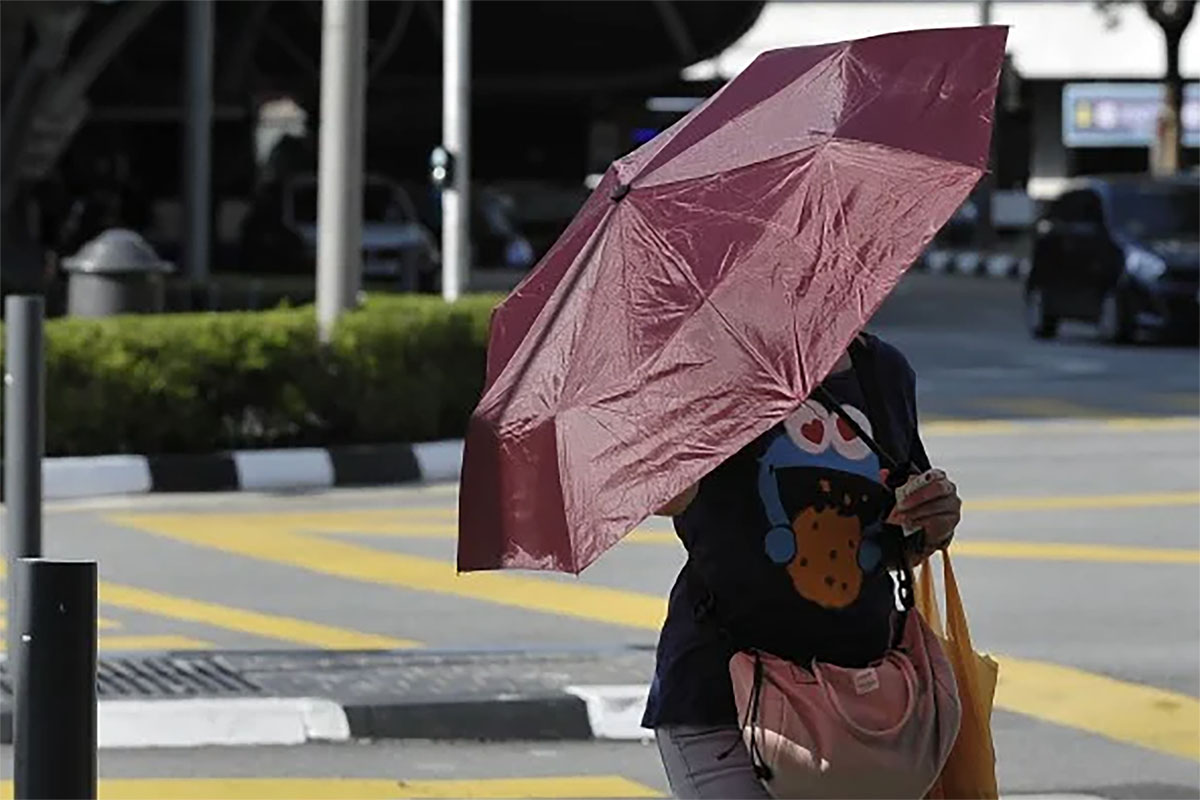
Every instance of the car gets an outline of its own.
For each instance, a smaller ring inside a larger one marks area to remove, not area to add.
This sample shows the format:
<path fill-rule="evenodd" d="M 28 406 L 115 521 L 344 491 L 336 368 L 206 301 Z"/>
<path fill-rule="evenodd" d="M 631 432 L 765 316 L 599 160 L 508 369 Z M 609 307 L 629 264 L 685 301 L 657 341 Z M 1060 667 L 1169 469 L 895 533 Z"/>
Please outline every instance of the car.
<path fill-rule="evenodd" d="M 1117 343 L 1129 342 L 1143 331 L 1169 336 L 1196 337 L 1200 317 L 1200 182 L 1194 177 L 1152 178 L 1144 175 L 1082 178 L 1069 183 L 1035 224 L 1031 269 L 1025 283 L 1024 301 L 1026 326 L 1035 338 L 1055 337 L 1062 320 L 1078 320 L 1095 324 L 1102 339 Z"/>
<path fill-rule="evenodd" d="M 363 192 L 362 263 L 363 279 L 408 290 L 432 290 L 439 278 L 440 256 L 433 233 L 419 221 L 410 197 L 399 184 L 385 177 L 371 174 L 364 177 Z M 317 178 L 312 175 L 302 175 L 264 186 L 260 191 L 243 225 L 241 241 L 241 266 L 244 271 L 313 275 L 315 268 L 318 233 L 317 219 L 318 199 Z"/>
<path fill-rule="evenodd" d="M 476 185 L 471 187 L 471 207 L 470 232 L 472 237 L 470 263 L 474 269 L 491 270 L 504 269 L 526 271 L 535 265 L 537 256 L 529 240 L 515 221 L 514 203 L 510 196 L 487 187 Z M 429 185 L 420 186 L 414 182 L 404 184 L 417 200 L 417 215 L 439 240 L 441 236 L 442 198 L 439 190 Z"/>

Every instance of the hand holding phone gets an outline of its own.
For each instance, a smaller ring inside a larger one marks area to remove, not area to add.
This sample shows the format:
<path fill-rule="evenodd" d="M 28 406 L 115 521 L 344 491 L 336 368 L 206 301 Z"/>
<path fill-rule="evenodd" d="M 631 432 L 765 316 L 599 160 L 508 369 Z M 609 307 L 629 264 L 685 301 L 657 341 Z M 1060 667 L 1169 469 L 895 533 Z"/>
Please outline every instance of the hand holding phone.
<path fill-rule="evenodd" d="M 901 526 L 907 538 L 922 533 L 923 541 L 916 544 L 922 558 L 949 545 L 961 516 L 961 502 L 955 485 L 942 470 L 932 469 L 911 477 L 904 485 L 896 489 L 896 505 L 887 521 Z"/>

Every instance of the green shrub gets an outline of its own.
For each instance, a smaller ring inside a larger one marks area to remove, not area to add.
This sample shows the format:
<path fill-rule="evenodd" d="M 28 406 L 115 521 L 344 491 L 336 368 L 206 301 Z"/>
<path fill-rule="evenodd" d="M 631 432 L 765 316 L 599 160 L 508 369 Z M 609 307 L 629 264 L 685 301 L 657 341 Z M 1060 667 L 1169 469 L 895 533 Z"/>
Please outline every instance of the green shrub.
<path fill-rule="evenodd" d="M 371 296 L 363 308 L 343 316 L 328 347 L 319 345 L 313 307 L 269 311 L 51 320 L 46 327 L 46 449 L 48 455 L 80 455 L 104 453 L 194 453 L 214 450 L 395 441 L 418 441 L 460 436 L 481 391 L 484 372 L 487 321 L 498 296 L 474 296 L 449 306 L 434 296 Z"/>

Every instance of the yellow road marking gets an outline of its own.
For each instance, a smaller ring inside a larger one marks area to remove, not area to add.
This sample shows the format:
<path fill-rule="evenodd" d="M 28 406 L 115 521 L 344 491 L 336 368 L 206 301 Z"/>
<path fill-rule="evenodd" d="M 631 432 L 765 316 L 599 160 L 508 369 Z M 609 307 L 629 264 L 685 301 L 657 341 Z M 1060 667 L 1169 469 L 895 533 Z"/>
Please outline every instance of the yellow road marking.
<path fill-rule="evenodd" d="M 1180 506 L 1190 506 L 1200 508 L 1200 491 L 1173 491 L 1168 492 L 1098 495 L 1074 495 L 1035 497 L 1030 496 L 983 498 L 964 501 L 964 512 L 1037 511 L 1064 510 L 1096 510 Z"/>
<path fill-rule="evenodd" d="M 100 636 L 98 642 L 98 649 L 107 651 L 164 650 L 193 650 L 212 649 L 213 643 L 178 635 L 146 635 L 144 636 Z"/>
<path fill-rule="evenodd" d="M 393 798 L 648 798 L 663 796 L 649 787 L 621 776 L 600 775 L 531 778 L 416 780 L 333 778 L 193 778 L 103 779 L 98 782 L 98 796 L 103 800 L 253 800 L 383 800 Z M 11 781 L 0 781 L 0 797 L 11 798 L 14 789 Z"/>
<path fill-rule="evenodd" d="M 926 436 L 992 435 L 1017 433 L 1022 427 L 1019 422 L 1000 420 L 974 420 L 940 419 L 923 423 L 920 427 L 921 433 Z"/>
<path fill-rule="evenodd" d="M 1163 417 L 1159 418 L 1147 417 L 1142 418 L 1134 417 L 1105 420 L 1106 427 L 1124 431 L 1137 432 L 1168 431 L 1178 431 L 1182 430 L 1195 431 L 1200 424 L 1200 420 L 1196 417 Z"/>
<path fill-rule="evenodd" d="M 1181 548 L 1159 548 L 1048 542 L 982 540 L 960 539 L 954 543 L 954 554 L 962 557 L 1032 560 L 1159 564 L 1200 564 L 1200 550 Z M 336 526 L 335 532 L 304 526 L 305 531 L 348 533 L 353 536 L 446 540 L 455 538 L 458 530 L 454 524 L 379 524 L 361 527 L 346 525 Z M 622 544 L 657 546 L 681 546 L 676 533 L 638 529 L 623 538 Z"/>
<path fill-rule="evenodd" d="M 1200 565 L 1200 549 L 1146 548 L 1122 546 L 1044 542 L 1012 541 L 972 541 L 968 539 L 955 541 L 951 548 L 954 556 L 1027 560 L 1099 562 L 1122 563 Z"/>
<path fill-rule="evenodd" d="M 422 646 L 418 642 L 334 627 L 295 618 L 251 611 L 108 582 L 100 581 L 98 585 L 98 599 L 100 603 L 130 610 L 267 638 L 324 649 L 403 649 Z M 0 578 L 5 577 L 6 566 L 0 559 Z"/>
<path fill-rule="evenodd" d="M 360 509 L 340 511 L 305 512 L 250 512 L 236 515 L 238 519 L 265 526 L 280 527 L 317 533 L 339 533 L 426 536 L 413 531 L 426 528 L 431 539 L 456 530 L 451 526 L 438 525 L 440 521 L 457 519 L 457 508 L 452 506 L 392 509 Z M 978 512 L 1069 510 L 1089 510 L 1181 506 L 1200 506 L 1200 491 L 1185 491 L 1047 496 L 1008 496 L 968 499 L 965 504 L 966 510 Z"/>
<path fill-rule="evenodd" d="M 238 516 L 173 516 L 142 515 L 113 517 L 117 523 L 178 540 L 351 580 L 394 586 L 613 624 L 652 629 L 660 627 L 665 614 L 665 599 L 579 583 L 552 581 L 499 572 L 457 575 L 453 564 L 440 560 L 375 550 L 347 542 L 294 533 L 259 521 L 250 526 Z"/>
<path fill-rule="evenodd" d="M 330 626 L 290 617 L 263 613 L 101 581 L 99 592 L 101 602 L 114 606 L 272 639 L 324 649 L 401 649 L 421 646 L 417 642 Z"/>
<path fill-rule="evenodd" d="M 299 534 L 261 523 L 247 526 L 244 518 L 229 514 L 207 518 L 192 516 L 128 516 L 118 519 L 123 524 L 189 543 L 344 578 L 469 598 L 495 604 L 654 631 L 661 628 L 664 600 L 653 595 L 498 573 L 485 573 L 456 577 L 451 563 L 373 550 L 344 542 Z M 1003 708 L 1163 752 L 1195 758 L 1200 734 L 1200 701 L 1181 695 L 1043 662 L 1004 658 L 996 705 Z M 1117 554 L 1115 547 L 1022 543 L 1048 553 L 1061 548 L 1094 548 L 1074 553 L 1106 561 Z M 1178 551 L 1164 551 L 1169 559 L 1184 556 Z"/>
<path fill-rule="evenodd" d="M 97 620 L 97 629 L 100 630 L 121 628 L 121 623 L 100 616 Z M 7 631 L 7 617 L 2 606 L 0 606 L 0 632 Z M 4 643 L 0 640 L 0 650 L 4 648 Z"/>
<path fill-rule="evenodd" d="M 1200 430 L 1200 418 L 1193 416 L 1145 417 L 1097 417 L 1089 416 L 1084 419 L 1056 419 L 1043 421 L 986 419 L 937 419 L 921 424 L 921 433 L 928 436 L 948 436 L 1005 435 L 1020 433 L 1055 434 L 1122 433 Z"/>
<path fill-rule="evenodd" d="M 1135 684 L 1073 668 L 1043 662 L 1001 657 L 996 705 L 1007 710 L 1093 733 L 1118 741 L 1200 761 L 1200 701 L 1193 697 L 1148 686 Z"/>
<path fill-rule="evenodd" d="M 1154 398 L 1158 403 L 1164 406 L 1169 407 L 1177 411 L 1183 411 L 1194 414 L 1200 411 L 1200 394 L 1193 392 L 1173 392 L 1158 395 Z"/>
<path fill-rule="evenodd" d="M 1044 396 L 1020 396 L 1016 397 L 1001 397 L 979 398 L 972 401 L 972 405 L 994 411 L 1018 415 L 1024 417 L 1066 419 L 1076 418 L 1099 419 L 1112 416 L 1111 410 L 1081 404 L 1059 398 Z"/>

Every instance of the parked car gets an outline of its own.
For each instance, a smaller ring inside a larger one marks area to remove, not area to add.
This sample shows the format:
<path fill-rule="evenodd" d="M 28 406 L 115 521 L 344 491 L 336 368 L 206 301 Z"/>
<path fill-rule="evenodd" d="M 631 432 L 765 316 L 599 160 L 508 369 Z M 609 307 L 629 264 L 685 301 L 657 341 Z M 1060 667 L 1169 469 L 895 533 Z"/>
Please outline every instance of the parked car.
<path fill-rule="evenodd" d="M 1054 337 L 1062 319 L 1080 320 L 1096 324 L 1103 339 L 1125 343 L 1142 331 L 1194 337 L 1200 320 L 1200 184 L 1194 176 L 1160 179 L 1142 176 L 1103 177 L 1075 180 L 1048 208 L 1036 224 L 1031 267 L 1025 286 L 1025 313 L 1028 329 L 1036 338 Z"/>
<path fill-rule="evenodd" d="M 362 248 L 364 279 L 390 283 L 409 290 L 433 288 L 439 275 L 440 257 L 433 233 L 418 220 L 411 198 L 395 181 L 376 175 L 369 175 L 364 178 Z M 316 176 L 306 175 L 266 186 L 261 191 L 243 225 L 240 258 L 243 271 L 293 274 L 314 274 L 319 229 L 317 225 L 318 192 Z"/>
<path fill-rule="evenodd" d="M 515 221 L 514 204 L 511 196 L 477 185 L 471 188 L 471 209 L 470 230 L 472 239 L 471 266 L 477 269 L 508 269 L 526 271 L 536 263 L 536 254 L 529 240 Z M 421 187 L 414 183 L 405 184 L 417 199 L 417 215 L 440 242 L 442 209 L 440 191 L 427 184 Z"/>

